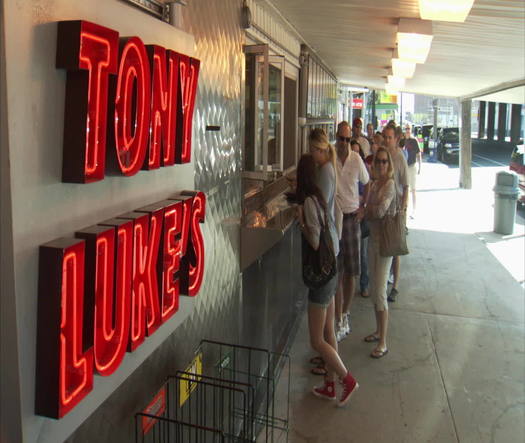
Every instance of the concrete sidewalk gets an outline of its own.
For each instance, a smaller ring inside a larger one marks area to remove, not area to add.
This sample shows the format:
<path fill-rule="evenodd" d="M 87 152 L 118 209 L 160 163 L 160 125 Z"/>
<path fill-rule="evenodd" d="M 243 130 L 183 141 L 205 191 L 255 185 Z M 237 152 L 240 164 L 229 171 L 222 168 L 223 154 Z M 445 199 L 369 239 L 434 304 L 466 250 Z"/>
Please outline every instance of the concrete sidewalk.
<path fill-rule="evenodd" d="M 410 255 L 402 258 L 402 276 L 398 301 L 390 305 L 389 354 L 378 361 L 368 357 L 374 345 L 365 343 L 361 338 L 374 331 L 374 315 L 370 300 L 356 297 L 352 311 L 353 332 L 340 345 L 340 354 L 362 386 L 344 410 L 313 396 L 309 390 L 323 378 L 310 375 L 308 360 L 313 354 L 309 347 L 307 324 L 304 318 L 291 351 L 292 375 L 289 440 L 293 443 L 358 442 L 525 442 L 525 364 L 524 291 L 522 286 L 524 269 L 524 225 L 516 224 L 514 235 L 505 237 L 492 233 L 493 186 L 495 173 L 502 168 L 473 168 L 473 191 L 457 189 L 459 171 L 441 164 L 425 164 L 419 179 L 418 208 L 415 220 L 409 222 L 409 239 Z"/>

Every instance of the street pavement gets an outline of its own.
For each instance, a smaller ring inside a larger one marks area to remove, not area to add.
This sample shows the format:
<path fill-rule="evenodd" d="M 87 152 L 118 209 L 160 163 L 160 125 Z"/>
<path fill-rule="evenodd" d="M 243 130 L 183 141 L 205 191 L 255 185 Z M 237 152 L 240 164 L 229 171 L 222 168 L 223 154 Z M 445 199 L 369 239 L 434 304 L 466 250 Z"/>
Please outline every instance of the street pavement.
<path fill-rule="evenodd" d="M 408 220 L 410 254 L 403 259 L 398 301 L 390 305 L 389 353 L 378 361 L 368 357 L 374 346 L 363 342 L 363 337 L 374 331 L 374 315 L 370 300 L 356 296 L 352 309 L 352 332 L 340 345 L 340 354 L 361 385 L 346 408 L 340 409 L 313 396 L 309 390 L 322 379 L 310 374 L 309 358 L 314 355 L 309 345 L 306 315 L 302 322 L 291 350 L 292 363 L 289 441 L 293 443 L 350 442 L 486 442 L 511 443 L 525 441 L 525 310 L 523 282 L 525 278 L 525 225 L 517 218 L 513 235 L 504 236 L 493 232 L 493 187 L 496 173 L 508 167 L 496 165 L 472 168 L 473 190 L 458 189 L 459 169 L 439 163 L 424 163 L 418 181 L 416 218 Z"/>

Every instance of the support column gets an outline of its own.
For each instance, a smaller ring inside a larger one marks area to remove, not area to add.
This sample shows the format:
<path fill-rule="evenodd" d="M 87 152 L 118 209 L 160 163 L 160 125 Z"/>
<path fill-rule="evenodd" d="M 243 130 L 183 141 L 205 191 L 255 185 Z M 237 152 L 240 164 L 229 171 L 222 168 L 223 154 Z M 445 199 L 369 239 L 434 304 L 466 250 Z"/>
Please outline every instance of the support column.
<path fill-rule="evenodd" d="M 497 135 L 498 141 L 505 141 L 506 128 L 507 110 L 507 104 L 505 103 L 499 103 L 498 120 L 498 124 Z"/>
<path fill-rule="evenodd" d="M 469 99 L 461 102 L 460 140 L 460 155 L 459 159 L 460 167 L 460 187 L 466 189 L 472 189 L 472 176 L 471 172 L 472 154 L 471 131 L 471 116 L 472 100 Z"/>
<path fill-rule="evenodd" d="M 478 122 L 478 139 L 483 139 L 485 136 L 485 132 L 486 110 L 486 102 L 484 101 L 480 101 L 479 105 Z"/>
<path fill-rule="evenodd" d="M 486 132 L 487 134 L 487 140 L 493 140 L 494 138 L 495 122 L 495 115 L 496 103 L 494 102 L 488 102 L 488 116 Z"/>
<path fill-rule="evenodd" d="M 378 125 L 376 115 L 376 93 L 375 89 L 373 90 L 372 91 L 372 122 L 374 126 L 374 130 L 376 130 L 378 129 Z"/>
<path fill-rule="evenodd" d="M 511 142 L 518 144 L 521 138 L 521 124 L 522 122 L 521 117 L 521 113 L 522 105 L 518 104 L 512 104 L 511 113 Z"/>

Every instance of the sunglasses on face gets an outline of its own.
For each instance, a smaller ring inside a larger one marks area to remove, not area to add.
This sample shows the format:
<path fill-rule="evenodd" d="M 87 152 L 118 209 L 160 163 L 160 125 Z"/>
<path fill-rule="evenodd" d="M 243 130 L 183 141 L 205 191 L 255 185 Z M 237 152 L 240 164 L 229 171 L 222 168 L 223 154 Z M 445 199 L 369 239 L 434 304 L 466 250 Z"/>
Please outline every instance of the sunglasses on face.
<path fill-rule="evenodd" d="M 337 136 L 338 141 L 345 142 L 349 143 L 351 141 L 351 137 L 349 137 Z"/>
<path fill-rule="evenodd" d="M 379 165 L 380 164 L 388 164 L 389 162 L 389 160 L 387 159 L 375 159 L 374 162 Z"/>

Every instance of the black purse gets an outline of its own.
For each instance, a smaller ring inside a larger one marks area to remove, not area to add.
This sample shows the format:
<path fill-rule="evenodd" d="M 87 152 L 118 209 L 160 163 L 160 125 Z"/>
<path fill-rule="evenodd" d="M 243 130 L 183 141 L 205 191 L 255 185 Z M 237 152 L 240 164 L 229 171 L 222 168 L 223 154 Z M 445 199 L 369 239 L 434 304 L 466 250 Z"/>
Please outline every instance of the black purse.
<path fill-rule="evenodd" d="M 332 279 L 337 274 L 337 265 L 332 240 L 329 229 L 325 210 L 324 224 L 321 217 L 317 201 L 314 199 L 320 226 L 321 226 L 319 242 L 319 246 L 317 250 L 313 249 L 303 234 L 302 239 L 302 267 L 303 281 L 308 288 L 313 289 L 319 289 Z"/>

